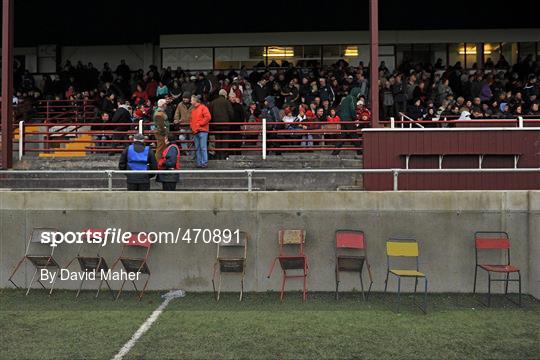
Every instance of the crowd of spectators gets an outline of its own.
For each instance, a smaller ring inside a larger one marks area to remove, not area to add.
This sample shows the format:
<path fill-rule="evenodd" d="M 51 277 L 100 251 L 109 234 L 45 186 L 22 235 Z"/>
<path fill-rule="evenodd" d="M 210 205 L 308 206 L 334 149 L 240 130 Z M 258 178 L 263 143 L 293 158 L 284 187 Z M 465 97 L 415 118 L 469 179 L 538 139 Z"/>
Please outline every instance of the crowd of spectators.
<path fill-rule="evenodd" d="M 147 71 L 139 70 L 133 71 L 124 60 L 114 69 L 106 62 L 100 71 L 92 64 L 66 62 L 59 73 L 53 76 L 44 76 L 40 84 L 36 84 L 32 75 L 27 71 L 18 71 L 15 103 L 24 100 L 35 102 L 40 99 L 92 100 L 96 104 L 98 120 L 115 123 L 133 122 L 142 119 L 150 120 L 158 99 L 166 99 L 168 124 L 172 130 L 185 131 L 180 140 L 189 138 L 189 117 L 191 96 L 196 95 L 207 105 L 212 115 L 212 122 L 231 123 L 230 128 L 221 126 L 220 130 L 231 130 L 236 122 L 259 122 L 263 116 L 270 122 L 283 122 L 282 129 L 310 129 L 314 127 L 310 122 L 357 122 L 356 127 L 371 119 L 369 92 L 369 69 L 361 62 L 355 66 L 341 59 L 331 66 L 295 67 L 292 63 L 278 69 L 261 67 L 226 71 L 194 72 L 190 70 L 165 68 L 160 70 L 153 65 Z M 431 120 L 442 117 L 453 117 L 464 119 L 491 118 L 511 118 L 520 115 L 539 115 L 540 63 L 529 55 L 510 67 L 502 55 L 496 65 L 489 59 L 482 70 L 464 70 L 459 62 L 451 66 L 443 66 L 440 59 L 434 64 L 413 63 L 405 60 L 395 71 L 390 71 L 383 61 L 379 67 L 380 110 L 383 120 L 404 114 L 413 119 Z M 306 146 L 312 145 L 313 136 L 306 135 L 302 144 Z M 354 93 L 354 99 L 345 100 Z"/>

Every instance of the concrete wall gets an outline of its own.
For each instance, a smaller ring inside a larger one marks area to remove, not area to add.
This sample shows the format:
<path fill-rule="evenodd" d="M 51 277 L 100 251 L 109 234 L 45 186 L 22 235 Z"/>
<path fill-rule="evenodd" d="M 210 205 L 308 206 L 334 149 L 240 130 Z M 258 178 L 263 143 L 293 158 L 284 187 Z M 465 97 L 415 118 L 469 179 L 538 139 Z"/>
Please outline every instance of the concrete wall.
<path fill-rule="evenodd" d="M 99 228 L 116 227 L 128 231 L 175 231 L 179 228 L 239 228 L 251 234 L 252 239 L 249 245 L 246 287 L 248 291 L 278 290 L 280 275 L 277 271 L 271 279 L 265 278 L 271 262 L 277 251 L 277 231 L 282 228 L 302 228 L 307 230 L 306 251 L 309 257 L 310 272 L 308 282 L 310 290 L 331 291 L 334 287 L 334 230 L 339 229 L 362 229 L 367 235 L 368 254 L 375 278 L 374 291 L 382 290 L 386 266 L 385 241 L 392 235 L 413 235 L 419 240 L 421 248 L 420 268 L 429 275 L 431 292 L 468 292 L 472 290 L 474 263 L 473 233 L 477 230 L 506 230 L 512 238 L 512 261 L 522 269 L 524 291 L 540 298 L 540 191 L 428 192 L 260 192 L 248 193 L 218 192 L 137 193 L 111 192 L 0 192 L 0 287 L 7 287 L 9 272 L 24 252 L 25 242 L 33 227 L 57 226 L 61 231 L 76 231 L 89 227 Z M 215 256 L 215 245 L 180 243 L 174 245 L 164 244 L 153 247 L 149 263 L 153 276 L 150 282 L 150 289 L 184 288 L 188 291 L 211 291 L 212 264 Z M 59 262 L 64 266 L 76 253 L 77 245 L 61 245 L 56 252 Z M 119 245 L 104 247 L 102 253 L 111 265 L 119 252 Z M 356 275 L 343 276 L 343 289 L 359 288 Z M 223 281 L 223 289 L 237 290 L 240 284 L 233 275 Z M 28 265 L 17 277 L 21 283 L 29 281 L 33 270 Z M 484 292 L 487 287 L 485 274 L 479 274 L 479 289 Z M 77 284 L 71 280 L 58 283 L 59 288 L 74 288 Z M 299 281 L 292 280 L 288 286 L 290 290 L 301 288 Z M 492 254 L 486 260 L 502 261 L 501 256 Z M 390 289 L 395 290 L 395 282 L 390 282 Z M 410 291 L 413 282 L 404 287 Z M 503 288 L 497 284 L 497 292 Z"/>

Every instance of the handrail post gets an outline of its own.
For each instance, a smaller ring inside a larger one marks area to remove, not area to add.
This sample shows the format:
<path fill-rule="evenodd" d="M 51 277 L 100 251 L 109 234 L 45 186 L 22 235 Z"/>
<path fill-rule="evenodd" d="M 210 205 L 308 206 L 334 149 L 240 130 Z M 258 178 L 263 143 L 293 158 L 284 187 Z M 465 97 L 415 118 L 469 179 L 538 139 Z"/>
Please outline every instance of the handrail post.
<path fill-rule="evenodd" d="M 390 117 L 390 125 L 392 126 L 390 126 L 392 129 L 395 128 L 395 119 L 394 117 Z"/>
<path fill-rule="evenodd" d="M 19 161 L 21 161 L 23 156 L 24 146 L 24 121 L 22 120 L 20 121 L 19 122 L 19 139 L 18 146 L 19 144 L 18 151 L 18 157 Z"/>
<path fill-rule="evenodd" d="M 248 192 L 252 192 L 253 185 L 252 181 L 254 180 L 252 178 L 253 172 L 252 170 L 248 170 L 247 172 L 248 180 Z"/>
<path fill-rule="evenodd" d="M 113 184 L 112 179 L 112 175 L 113 175 L 111 170 L 109 170 L 107 171 L 108 183 L 108 191 L 112 191 L 112 186 Z"/>
<path fill-rule="evenodd" d="M 393 171 L 392 169 L 393 177 L 393 191 L 398 191 L 398 181 L 399 171 L 395 169 Z"/>
<path fill-rule="evenodd" d="M 266 160 L 267 156 L 267 137 L 266 122 L 267 122 L 266 118 L 263 118 L 262 121 L 262 145 L 262 159 L 265 160 Z"/>
<path fill-rule="evenodd" d="M 140 119 L 139 122 L 139 126 L 138 130 L 139 134 L 141 134 L 142 136 L 143 132 L 143 119 Z"/>
<path fill-rule="evenodd" d="M 523 128 L 524 126 L 524 120 L 522 116 L 518 116 L 518 126 L 519 128 Z"/>

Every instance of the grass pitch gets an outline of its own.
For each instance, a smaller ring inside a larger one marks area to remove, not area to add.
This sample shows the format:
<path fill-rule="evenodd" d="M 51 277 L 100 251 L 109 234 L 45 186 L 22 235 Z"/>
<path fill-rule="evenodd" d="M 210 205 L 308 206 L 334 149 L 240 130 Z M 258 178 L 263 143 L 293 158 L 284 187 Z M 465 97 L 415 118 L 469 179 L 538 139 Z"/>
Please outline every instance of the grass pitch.
<path fill-rule="evenodd" d="M 236 294 L 222 294 L 222 300 L 217 304 L 209 293 L 196 294 L 188 293 L 185 298 L 173 300 L 150 329 L 126 356 L 126 359 L 202 359 L 218 358 L 281 359 L 415 358 L 538 359 L 540 355 L 540 301 L 524 296 L 524 305 L 521 309 L 499 296 L 492 298 L 492 308 L 487 308 L 478 302 L 483 296 L 449 294 L 429 294 L 429 313 L 425 315 L 415 306 L 413 296 L 404 296 L 400 314 L 394 313 L 395 294 L 372 294 L 368 302 L 363 302 L 358 294 L 342 294 L 340 301 L 335 301 L 332 294 L 310 294 L 307 303 L 302 304 L 299 293 L 288 293 L 284 302 L 280 304 L 277 293 L 246 294 L 243 303 L 238 302 Z M 27 296 L 20 290 L 0 290 L 0 359 L 111 359 L 161 302 L 160 293 L 148 293 L 140 304 L 132 294 L 127 293 L 117 302 L 113 302 L 106 291 L 95 301 L 92 292 L 83 292 L 77 301 L 72 291 L 57 291 L 50 297 L 38 289 Z"/>

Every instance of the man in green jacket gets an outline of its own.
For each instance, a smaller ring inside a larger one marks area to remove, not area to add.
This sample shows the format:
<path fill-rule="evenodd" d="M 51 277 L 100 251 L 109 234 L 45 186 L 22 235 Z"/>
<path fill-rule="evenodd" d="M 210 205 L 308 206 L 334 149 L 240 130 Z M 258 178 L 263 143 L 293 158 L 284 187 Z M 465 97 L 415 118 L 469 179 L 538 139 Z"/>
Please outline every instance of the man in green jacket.
<path fill-rule="evenodd" d="M 356 107 L 361 90 L 362 89 L 358 87 L 354 87 L 346 97 L 344 97 L 339 106 L 339 110 L 338 114 L 342 122 L 351 122 L 356 120 Z M 343 142 L 336 142 L 336 150 L 332 151 L 332 155 L 338 155 L 340 152 L 339 148 L 343 147 Z M 354 132 L 347 132 L 341 135 L 342 138 L 353 138 L 358 135 Z M 341 129 L 349 130 L 353 130 L 357 127 L 353 124 L 343 124 Z"/>

